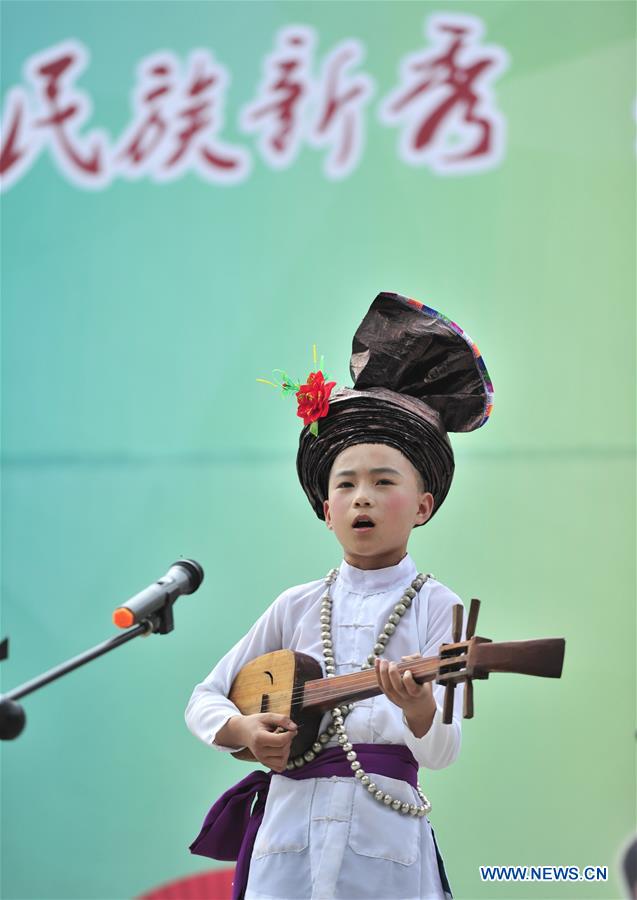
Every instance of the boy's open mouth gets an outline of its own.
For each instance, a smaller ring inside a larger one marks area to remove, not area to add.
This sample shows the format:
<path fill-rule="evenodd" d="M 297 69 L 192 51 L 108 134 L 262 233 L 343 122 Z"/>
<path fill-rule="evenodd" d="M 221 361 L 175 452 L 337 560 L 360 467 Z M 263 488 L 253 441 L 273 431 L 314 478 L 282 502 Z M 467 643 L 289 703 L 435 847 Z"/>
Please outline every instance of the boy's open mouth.
<path fill-rule="evenodd" d="M 371 519 L 369 516 L 364 515 L 360 515 L 355 518 L 352 527 L 356 529 L 366 529 L 375 527 L 375 523 Z"/>

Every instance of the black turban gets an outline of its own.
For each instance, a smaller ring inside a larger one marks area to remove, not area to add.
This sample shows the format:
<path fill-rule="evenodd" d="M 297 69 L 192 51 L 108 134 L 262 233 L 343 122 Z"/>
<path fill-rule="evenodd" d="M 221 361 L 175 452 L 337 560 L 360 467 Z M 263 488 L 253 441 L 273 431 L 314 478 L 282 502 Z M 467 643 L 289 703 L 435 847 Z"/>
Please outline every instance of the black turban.
<path fill-rule="evenodd" d="M 454 473 L 454 457 L 447 431 L 471 431 L 486 423 L 492 407 L 493 388 L 483 360 L 475 344 L 458 325 L 436 311 L 414 300 L 395 294 L 383 292 L 376 297 L 354 336 L 350 364 L 353 388 L 335 390 L 330 397 L 328 414 L 318 420 L 319 432 L 315 437 L 307 425 L 301 432 L 297 457 L 297 471 L 300 482 L 318 517 L 324 520 L 323 503 L 327 496 L 329 475 L 335 458 L 346 448 L 361 443 L 386 444 L 400 450 L 422 476 L 425 489 L 434 496 L 433 516 L 446 497 Z"/>

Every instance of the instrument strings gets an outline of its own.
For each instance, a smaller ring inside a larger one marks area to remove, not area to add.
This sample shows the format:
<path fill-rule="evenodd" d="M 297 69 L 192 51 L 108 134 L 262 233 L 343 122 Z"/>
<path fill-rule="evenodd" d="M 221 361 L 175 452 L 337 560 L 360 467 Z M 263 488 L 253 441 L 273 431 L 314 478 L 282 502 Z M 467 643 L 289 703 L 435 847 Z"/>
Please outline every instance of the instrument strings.
<path fill-rule="evenodd" d="M 328 679 L 322 679 L 327 683 L 322 687 L 314 691 L 309 699 L 313 701 L 334 698 L 334 706 L 342 704 L 348 692 L 343 684 L 338 684 L 341 680 L 356 675 L 356 682 L 350 686 L 352 695 L 362 690 L 366 691 L 373 687 L 378 689 L 378 693 L 383 693 L 376 679 L 372 677 L 374 669 L 363 672 L 354 672 Z M 402 663 L 398 667 L 406 672 L 408 668 L 418 677 L 425 675 L 435 674 L 441 661 L 438 657 L 424 658 L 414 663 Z M 306 684 L 320 679 L 310 679 L 302 685 L 296 687 L 291 691 L 290 696 L 292 703 L 302 700 L 305 694 Z M 452 662 L 452 659 L 444 659 L 445 664 Z M 338 693 L 343 699 L 339 700 L 335 699 Z"/>

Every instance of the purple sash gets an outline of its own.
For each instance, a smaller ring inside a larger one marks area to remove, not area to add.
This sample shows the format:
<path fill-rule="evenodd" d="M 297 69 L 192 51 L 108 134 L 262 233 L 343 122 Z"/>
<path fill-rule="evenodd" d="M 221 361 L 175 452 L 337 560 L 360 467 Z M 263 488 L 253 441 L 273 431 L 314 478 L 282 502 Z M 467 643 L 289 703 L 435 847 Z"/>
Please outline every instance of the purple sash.
<path fill-rule="evenodd" d="M 250 861 L 256 836 L 262 820 L 272 773 L 256 770 L 223 794 L 207 813 L 200 832 L 189 848 L 191 853 L 216 859 L 237 861 L 233 886 L 233 900 L 242 900 L 247 885 Z M 418 764 L 410 750 L 405 745 L 375 744 L 353 744 L 364 772 L 382 775 L 406 781 L 415 788 L 417 784 Z M 342 748 L 334 747 L 322 752 L 312 761 L 297 769 L 283 771 L 281 775 L 298 780 L 308 778 L 339 776 L 352 778 L 353 772 Z"/>

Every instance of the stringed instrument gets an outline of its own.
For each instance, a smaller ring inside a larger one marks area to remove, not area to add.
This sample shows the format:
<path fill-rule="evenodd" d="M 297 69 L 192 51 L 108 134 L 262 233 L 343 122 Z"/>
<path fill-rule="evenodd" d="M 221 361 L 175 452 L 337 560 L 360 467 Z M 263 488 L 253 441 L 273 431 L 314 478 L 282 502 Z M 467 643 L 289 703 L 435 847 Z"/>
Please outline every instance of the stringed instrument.
<path fill-rule="evenodd" d="M 271 712 L 288 716 L 298 725 L 298 732 L 291 744 L 290 757 L 301 755 L 315 742 L 321 719 L 326 711 L 343 704 L 382 694 L 373 667 L 355 673 L 325 678 L 320 662 L 309 655 L 290 650 L 278 650 L 255 658 L 241 669 L 231 687 L 229 698 L 244 715 Z M 474 636 L 480 604 L 479 599 L 471 600 L 464 641 L 460 640 L 462 632 L 463 608 L 459 603 L 453 607 L 452 643 L 441 644 L 439 656 L 408 660 L 397 665 L 401 674 L 410 669 L 416 682 L 435 681 L 446 686 L 443 710 L 443 722 L 451 724 L 455 684 L 465 683 L 463 718 L 472 718 L 474 713 L 472 680 L 484 680 L 493 672 L 507 672 L 554 678 L 561 677 L 566 641 L 561 638 L 495 643 L 487 638 Z M 235 758 L 243 760 L 256 760 L 250 750 L 246 748 L 232 753 Z"/>

